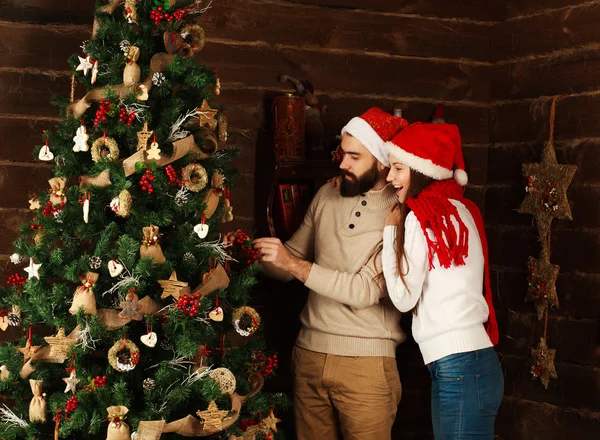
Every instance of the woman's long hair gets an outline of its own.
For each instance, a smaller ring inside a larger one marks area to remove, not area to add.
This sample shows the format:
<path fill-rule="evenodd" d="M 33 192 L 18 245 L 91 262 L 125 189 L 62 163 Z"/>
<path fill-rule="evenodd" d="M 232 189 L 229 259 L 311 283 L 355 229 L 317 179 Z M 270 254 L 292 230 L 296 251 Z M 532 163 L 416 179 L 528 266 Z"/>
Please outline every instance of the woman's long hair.
<path fill-rule="evenodd" d="M 397 233 L 395 242 L 395 246 L 397 261 L 397 267 L 398 273 L 405 287 L 408 289 L 405 279 L 405 275 L 408 274 L 409 268 L 408 260 L 406 256 L 404 245 L 405 241 L 405 221 L 406 217 L 410 211 L 406 203 L 402 203 L 399 208 L 400 210 L 400 221 L 397 227 Z M 410 181 L 406 199 L 417 197 L 421 191 L 428 187 L 434 180 L 434 179 L 410 168 Z"/>

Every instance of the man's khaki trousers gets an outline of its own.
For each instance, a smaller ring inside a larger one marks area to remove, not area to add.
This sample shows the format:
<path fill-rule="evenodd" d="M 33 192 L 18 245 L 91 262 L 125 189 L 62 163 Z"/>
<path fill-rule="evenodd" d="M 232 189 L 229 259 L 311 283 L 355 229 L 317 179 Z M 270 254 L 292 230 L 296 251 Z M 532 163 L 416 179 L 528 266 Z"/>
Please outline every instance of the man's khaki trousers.
<path fill-rule="evenodd" d="M 296 346 L 293 351 L 292 362 L 294 381 L 294 406 L 297 440 L 337 440 L 342 437 L 346 440 L 391 440 L 391 433 L 402 391 L 395 358 L 386 357 L 349 357 L 314 352 Z"/>

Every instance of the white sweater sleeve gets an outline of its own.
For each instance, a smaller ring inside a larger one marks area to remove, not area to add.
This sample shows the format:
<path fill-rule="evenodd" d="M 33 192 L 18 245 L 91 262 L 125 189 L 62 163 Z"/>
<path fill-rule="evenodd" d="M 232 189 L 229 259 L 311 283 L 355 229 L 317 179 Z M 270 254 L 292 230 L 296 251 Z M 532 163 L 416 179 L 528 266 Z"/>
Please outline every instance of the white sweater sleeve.
<path fill-rule="evenodd" d="M 389 295 L 396 308 L 402 312 L 410 311 L 415 307 L 422 293 L 426 275 L 428 270 L 428 255 L 426 238 L 414 213 L 410 212 L 407 216 L 405 222 L 405 240 L 404 247 L 409 266 L 404 261 L 403 268 L 405 275 L 406 287 L 398 273 L 395 245 L 397 226 L 388 226 L 384 227 L 382 262 L 384 275 Z"/>

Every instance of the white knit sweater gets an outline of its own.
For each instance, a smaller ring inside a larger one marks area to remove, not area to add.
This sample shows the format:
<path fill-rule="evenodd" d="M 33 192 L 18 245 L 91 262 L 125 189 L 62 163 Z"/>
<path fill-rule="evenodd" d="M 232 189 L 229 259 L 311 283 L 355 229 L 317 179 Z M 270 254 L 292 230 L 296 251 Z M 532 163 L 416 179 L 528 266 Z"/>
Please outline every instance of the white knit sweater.
<path fill-rule="evenodd" d="M 484 261 L 481 242 L 475 223 L 467 208 L 460 202 L 451 200 L 469 231 L 468 255 L 463 266 L 452 266 L 446 269 L 440 266 L 437 256 L 433 257 L 434 268 L 429 270 L 427 243 L 422 229 L 413 211 L 408 214 L 405 221 L 405 252 L 408 259 L 408 272 L 405 276 L 407 290 L 398 274 L 395 249 L 396 226 L 386 226 L 384 230 L 383 255 L 383 270 L 390 298 L 396 307 L 403 313 L 415 309 L 412 328 L 414 339 L 418 343 L 426 365 L 451 354 L 471 351 L 493 346 L 483 325 L 487 320 L 489 311 L 483 292 Z M 457 221 L 453 217 L 452 222 L 457 229 Z M 435 239 L 432 232 L 428 231 L 431 239 Z"/>

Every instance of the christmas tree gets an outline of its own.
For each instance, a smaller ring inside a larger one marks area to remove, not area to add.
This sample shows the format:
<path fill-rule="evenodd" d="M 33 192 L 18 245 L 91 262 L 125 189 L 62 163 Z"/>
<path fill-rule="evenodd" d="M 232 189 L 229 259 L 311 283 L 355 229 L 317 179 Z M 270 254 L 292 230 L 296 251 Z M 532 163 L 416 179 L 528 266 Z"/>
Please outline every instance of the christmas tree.
<path fill-rule="evenodd" d="M 83 53 L 68 59 L 73 73 L 72 96 L 55 100 L 62 118 L 53 132 L 45 132 L 34 156 L 54 165 L 48 191 L 31 195 L 29 202 L 34 218 L 22 227 L 11 262 L 24 265 L 25 272 L 12 274 L 0 293 L 0 328 L 22 325 L 24 338 L 0 346 L 0 393 L 10 395 L 14 405 L 0 407 L 0 439 L 130 439 L 145 440 L 186 436 L 253 439 L 272 438 L 277 429 L 276 413 L 288 405 L 287 397 L 260 392 L 263 382 L 277 368 L 277 356 L 265 351 L 259 314 L 247 305 L 258 268 L 252 242 L 242 230 L 220 234 L 221 223 L 233 220 L 229 191 L 236 175 L 229 165 L 239 152 L 227 143 L 227 121 L 223 109 L 211 106 L 220 87 L 216 72 L 198 63 L 195 56 L 204 46 L 204 30 L 194 22 L 207 8 L 197 0 L 107 0 L 97 2 L 92 37 L 82 45 Z"/>

